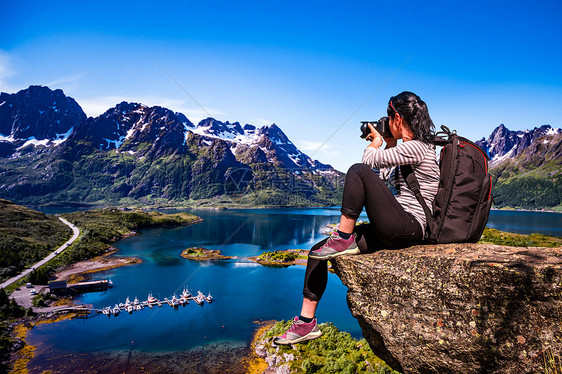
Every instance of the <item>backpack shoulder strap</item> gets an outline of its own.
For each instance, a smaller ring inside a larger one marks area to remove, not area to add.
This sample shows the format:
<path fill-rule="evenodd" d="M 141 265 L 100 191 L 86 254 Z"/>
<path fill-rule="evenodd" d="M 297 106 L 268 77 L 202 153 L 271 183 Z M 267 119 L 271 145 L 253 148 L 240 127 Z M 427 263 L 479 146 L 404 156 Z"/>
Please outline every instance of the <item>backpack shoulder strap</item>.
<path fill-rule="evenodd" d="M 414 194 L 416 198 L 422 207 L 424 211 L 426 217 L 427 223 L 427 231 L 430 231 L 434 224 L 434 219 L 432 214 L 420 191 L 420 186 L 418 181 L 414 173 L 413 169 L 411 165 L 400 165 L 400 171 L 410 189 Z"/>

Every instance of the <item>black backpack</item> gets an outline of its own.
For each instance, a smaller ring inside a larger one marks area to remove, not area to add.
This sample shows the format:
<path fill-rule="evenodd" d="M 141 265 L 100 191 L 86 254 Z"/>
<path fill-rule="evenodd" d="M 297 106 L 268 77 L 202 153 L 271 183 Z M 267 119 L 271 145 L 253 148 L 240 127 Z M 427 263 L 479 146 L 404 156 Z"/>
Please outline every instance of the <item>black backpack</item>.
<path fill-rule="evenodd" d="M 428 225 L 426 232 L 426 241 L 430 243 L 448 243 L 477 242 L 480 238 L 488 219 L 492 201 L 491 186 L 491 177 L 488 171 L 488 156 L 481 148 L 469 140 L 457 135 L 455 131 L 451 131 L 445 126 L 441 126 L 443 131 L 438 133 L 435 139 L 435 144 L 442 147 L 439 164 L 440 170 L 440 178 L 438 191 L 433 202 L 433 215 L 429 209 L 420 192 L 419 184 L 410 165 L 402 165 L 400 169 L 408 185 L 415 195 L 424 210 Z"/>

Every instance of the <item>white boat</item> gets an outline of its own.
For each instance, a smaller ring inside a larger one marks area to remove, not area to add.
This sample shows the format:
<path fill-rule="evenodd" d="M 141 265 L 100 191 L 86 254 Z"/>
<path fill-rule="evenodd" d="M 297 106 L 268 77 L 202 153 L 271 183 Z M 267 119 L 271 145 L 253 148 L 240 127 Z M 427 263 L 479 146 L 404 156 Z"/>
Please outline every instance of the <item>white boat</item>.
<path fill-rule="evenodd" d="M 113 285 L 113 283 L 111 279 L 109 279 L 107 285 L 108 283 L 108 287 L 112 287 Z"/>
<path fill-rule="evenodd" d="M 190 298 L 191 296 L 192 298 L 192 295 L 188 289 L 187 287 L 183 289 L 182 296 L 186 299 Z"/>
<path fill-rule="evenodd" d="M 171 303 L 173 307 L 177 307 L 179 305 L 179 301 L 176 296 L 175 294 L 174 294 L 171 300 Z"/>
<path fill-rule="evenodd" d="M 118 305 L 116 304 L 112 311 L 112 312 L 115 316 L 119 315 L 120 311 L 120 309 Z"/>
<path fill-rule="evenodd" d="M 209 303 L 211 303 L 213 300 L 213 298 L 210 292 L 209 293 L 205 298 L 205 300 Z"/>
<path fill-rule="evenodd" d="M 131 304 L 131 303 L 128 297 L 127 297 L 125 302 L 124 305 L 125 308 Z"/>
<path fill-rule="evenodd" d="M 149 293 L 147 299 L 148 303 L 155 303 L 159 300 L 157 298 L 152 295 L 152 293 Z"/>
<path fill-rule="evenodd" d="M 138 305 L 140 303 L 137 297 L 136 296 L 133 302 L 133 305 Z"/>
<path fill-rule="evenodd" d="M 198 294 L 194 299 L 194 300 L 198 305 L 202 305 L 205 300 L 205 296 L 199 291 L 198 290 Z"/>
<path fill-rule="evenodd" d="M 131 306 L 130 304 L 126 306 L 126 311 L 131 314 L 132 313 L 134 309 L 132 305 Z"/>
<path fill-rule="evenodd" d="M 142 308 L 143 307 L 139 304 L 135 305 L 133 307 L 135 311 L 140 311 Z"/>
<path fill-rule="evenodd" d="M 109 315 L 110 313 L 110 309 L 112 308 L 108 307 L 105 307 L 102 309 L 102 313 L 105 315 Z"/>

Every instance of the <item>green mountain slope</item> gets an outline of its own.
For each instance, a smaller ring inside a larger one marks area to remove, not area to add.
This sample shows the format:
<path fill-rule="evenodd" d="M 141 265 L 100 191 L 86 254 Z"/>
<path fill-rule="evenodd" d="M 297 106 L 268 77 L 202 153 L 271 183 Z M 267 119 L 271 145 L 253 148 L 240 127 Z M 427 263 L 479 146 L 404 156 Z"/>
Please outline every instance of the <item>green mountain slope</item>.
<path fill-rule="evenodd" d="M 16 274 L 24 268 L 41 259 L 68 240 L 72 234 L 71 229 L 54 216 L 49 215 L 18 205 L 6 200 L 0 199 L 0 279 L 6 279 Z"/>
<path fill-rule="evenodd" d="M 562 134 L 557 134 L 552 136 L 540 138 L 535 141 L 520 154 L 491 168 L 494 185 L 493 190 L 495 207 L 510 207 L 528 209 L 550 209 L 562 211 Z"/>

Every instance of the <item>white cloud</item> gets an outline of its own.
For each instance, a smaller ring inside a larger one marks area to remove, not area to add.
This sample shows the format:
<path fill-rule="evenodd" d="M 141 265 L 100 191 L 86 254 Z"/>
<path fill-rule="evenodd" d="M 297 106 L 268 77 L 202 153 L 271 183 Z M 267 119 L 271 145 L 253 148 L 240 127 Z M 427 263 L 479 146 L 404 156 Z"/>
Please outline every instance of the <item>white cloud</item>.
<path fill-rule="evenodd" d="M 343 155 L 340 148 L 335 148 L 328 143 L 324 143 L 319 141 L 297 140 L 296 143 L 298 148 L 314 159 L 323 160 L 321 161 L 329 163 L 334 161 Z"/>
<path fill-rule="evenodd" d="M 5 52 L 0 50 L 0 91 L 11 93 L 20 90 L 15 88 L 15 90 L 8 85 L 7 80 L 12 77 L 17 75 L 17 72 L 13 69 L 12 64 L 13 59 L 9 54 Z"/>
<path fill-rule="evenodd" d="M 81 74 L 76 74 L 71 76 L 61 77 L 45 84 L 44 85 L 54 90 L 60 88 L 64 90 L 62 91 L 68 91 L 72 90 L 76 88 L 78 82 L 77 81 L 84 75 L 80 73 Z"/>
<path fill-rule="evenodd" d="M 298 144 L 300 149 L 304 151 L 320 151 L 324 150 L 325 151 L 330 149 L 333 148 L 332 146 L 327 143 L 319 142 L 321 141 L 316 141 L 298 140 L 297 143 Z"/>

